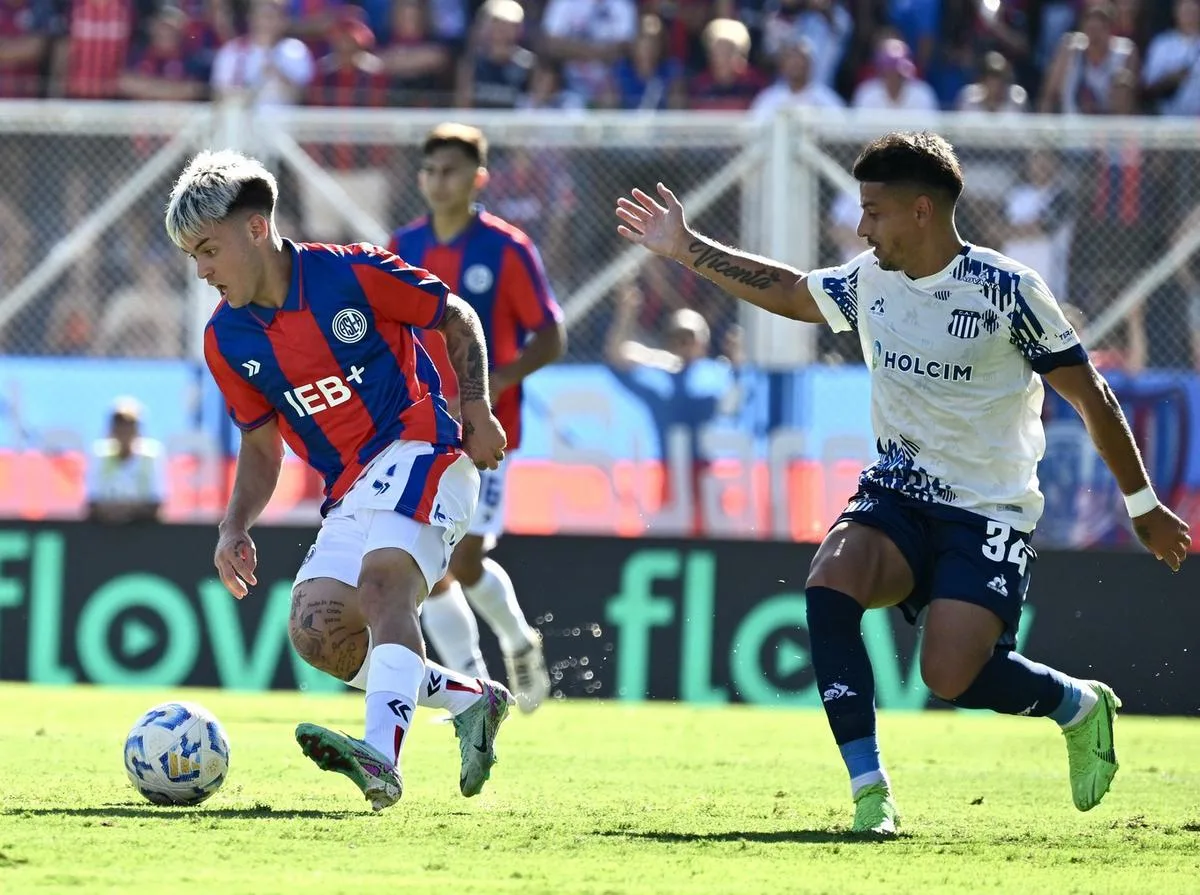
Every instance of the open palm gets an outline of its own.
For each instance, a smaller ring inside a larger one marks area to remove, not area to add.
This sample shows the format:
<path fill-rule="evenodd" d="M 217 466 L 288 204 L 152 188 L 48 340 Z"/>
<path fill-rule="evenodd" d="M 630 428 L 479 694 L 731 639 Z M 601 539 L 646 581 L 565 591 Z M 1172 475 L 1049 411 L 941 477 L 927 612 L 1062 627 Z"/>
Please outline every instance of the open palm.
<path fill-rule="evenodd" d="M 616 214 L 623 223 L 616 228 L 619 235 L 657 254 L 676 258 L 686 246 L 688 234 L 683 207 L 672 191 L 660 182 L 656 188 L 665 205 L 661 204 L 644 191 L 636 188 L 631 191 L 632 198 L 620 197 L 617 201 Z"/>

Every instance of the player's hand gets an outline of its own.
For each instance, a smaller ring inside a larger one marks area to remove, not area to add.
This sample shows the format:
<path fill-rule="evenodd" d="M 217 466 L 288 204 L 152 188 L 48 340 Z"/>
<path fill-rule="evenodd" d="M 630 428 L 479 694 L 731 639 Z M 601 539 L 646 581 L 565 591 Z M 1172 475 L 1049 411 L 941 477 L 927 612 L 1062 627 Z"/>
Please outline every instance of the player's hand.
<path fill-rule="evenodd" d="M 487 402 L 481 399 L 462 403 L 463 450 L 478 469 L 496 469 L 504 458 L 507 441 L 505 432 L 492 412 Z"/>
<path fill-rule="evenodd" d="M 1154 509 L 1133 519 L 1134 531 L 1139 539 L 1156 558 L 1164 562 L 1174 571 L 1178 571 L 1186 556 L 1191 543 L 1188 524 L 1183 521 L 1164 505 L 1160 505 Z"/>
<path fill-rule="evenodd" d="M 623 223 L 617 227 L 618 235 L 657 254 L 672 258 L 681 258 L 693 237 L 687 226 L 682 205 L 670 189 L 660 182 L 656 189 L 666 205 L 661 204 L 648 194 L 636 188 L 631 191 L 632 198 L 621 197 L 617 200 L 616 215 Z"/>
<path fill-rule="evenodd" d="M 240 599 L 248 594 L 248 586 L 257 584 L 255 573 L 257 562 L 256 546 L 246 529 L 222 526 L 218 528 L 220 532 L 214 560 L 221 581 L 226 588 L 235 598 Z"/>

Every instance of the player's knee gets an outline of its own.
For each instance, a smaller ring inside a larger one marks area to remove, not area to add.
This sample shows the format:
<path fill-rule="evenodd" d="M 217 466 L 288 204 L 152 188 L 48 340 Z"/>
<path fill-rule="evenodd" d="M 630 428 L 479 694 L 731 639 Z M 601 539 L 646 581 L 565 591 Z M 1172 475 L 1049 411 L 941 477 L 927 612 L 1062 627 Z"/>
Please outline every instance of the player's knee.
<path fill-rule="evenodd" d="M 428 588 L 424 576 L 414 558 L 405 551 L 395 548 L 374 550 L 365 557 L 361 568 L 357 590 L 360 604 L 367 623 L 374 627 L 377 622 L 389 619 L 416 617 L 417 608 L 427 594 Z"/>
<path fill-rule="evenodd" d="M 482 538 L 468 536 L 463 539 L 453 552 L 449 565 L 451 574 L 465 586 L 469 587 L 479 582 L 484 573 L 483 561 L 485 557 Z"/>
<path fill-rule="evenodd" d="M 305 599 L 304 594 L 300 592 L 293 595 L 293 607 L 288 626 L 289 640 L 299 656 L 307 663 L 320 670 L 332 673 L 326 650 L 326 634 L 328 626 L 320 604 L 314 605 Z"/>
<path fill-rule="evenodd" d="M 939 699 L 950 702 L 962 695 L 969 687 L 979 670 L 971 668 L 951 655 L 947 655 L 933 650 L 924 650 L 921 656 L 920 666 L 922 678 L 927 688 Z"/>

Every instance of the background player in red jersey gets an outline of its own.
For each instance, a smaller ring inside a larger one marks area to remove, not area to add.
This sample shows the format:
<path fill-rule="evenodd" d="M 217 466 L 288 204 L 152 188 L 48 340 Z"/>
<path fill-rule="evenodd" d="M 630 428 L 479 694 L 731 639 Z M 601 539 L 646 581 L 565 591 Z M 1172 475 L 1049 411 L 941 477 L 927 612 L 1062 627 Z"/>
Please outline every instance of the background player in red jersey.
<path fill-rule="evenodd" d="M 205 359 L 242 433 L 233 492 L 220 527 L 215 563 L 225 586 L 240 600 L 255 583 L 256 550 L 248 531 L 270 499 L 279 477 L 285 442 L 324 477 L 326 496 L 320 533 L 296 577 L 290 631 L 293 644 L 306 661 L 366 689 L 366 734 L 361 740 L 311 724 L 298 725 L 297 741 L 318 767 L 348 775 L 377 811 L 401 798 L 400 753 L 418 701 L 451 711 L 462 757 L 460 789 L 467 797 L 479 792 L 495 761 L 494 739 L 512 698 L 499 683 L 465 678 L 426 662 L 417 608 L 446 570 L 453 545 L 464 535 L 478 499 L 478 468 L 495 468 L 504 455 L 505 434 L 490 410 L 486 347 L 477 314 L 435 277 L 376 247 L 296 244 L 281 238 L 275 226 L 276 180 L 259 162 L 234 152 L 203 152 L 190 162 L 173 188 L 164 223 L 172 241 L 195 260 L 197 276 L 219 290 L 222 300 L 205 329 Z M 461 392 L 461 430 L 442 397 L 438 373 L 417 339 L 417 328 L 436 328 L 443 332 Z"/>
<path fill-rule="evenodd" d="M 476 197 L 488 182 L 486 137 L 476 128 L 447 122 L 433 129 L 425 140 L 418 184 L 430 213 L 394 233 L 390 250 L 431 272 L 472 305 L 483 322 L 491 368 L 490 394 L 495 412 L 506 431 L 510 451 L 520 446 L 522 381 L 533 372 L 561 357 L 567 344 L 562 315 L 549 284 L 538 251 L 526 234 L 476 204 Z M 421 613 L 425 631 L 444 663 L 459 670 L 486 678 L 472 606 L 496 633 L 505 661 L 509 684 L 522 711 L 531 712 L 549 695 L 550 684 L 539 634 L 527 622 L 507 572 L 487 554 L 504 528 L 505 465 L 481 472 L 480 499 L 467 535 L 454 550 L 448 575 L 435 586 Z M 441 333 L 426 331 L 421 335 L 439 370 L 452 410 L 455 378 Z"/>

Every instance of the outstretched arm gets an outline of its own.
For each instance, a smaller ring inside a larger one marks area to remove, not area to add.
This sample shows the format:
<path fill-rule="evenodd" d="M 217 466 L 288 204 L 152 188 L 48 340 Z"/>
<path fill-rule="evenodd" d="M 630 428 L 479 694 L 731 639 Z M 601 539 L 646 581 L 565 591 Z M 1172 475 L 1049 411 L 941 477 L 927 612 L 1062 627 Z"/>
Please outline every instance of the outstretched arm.
<path fill-rule="evenodd" d="M 1098 451 L 1115 478 L 1124 496 L 1139 540 L 1158 558 L 1177 571 L 1186 557 L 1191 542 L 1188 525 L 1180 519 L 1155 496 L 1140 454 L 1116 396 L 1104 377 L 1089 363 L 1059 367 L 1044 375 L 1045 380 L 1076 409 L 1083 421 Z"/>
<path fill-rule="evenodd" d="M 731 295 L 777 315 L 806 322 L 819 323 L 825 320 L 807 285 L 806 274 L 782 263 L 723 245 L 693 231 L 686 223 L 683 207 L 670 189 L 660 182 L 656 188 L 665 205 L 639 189 L 634 189 L 630 198 L 618 198 L 616 214 L 622 222 L 616 231 L 628 240 L 689 267 Z"/>

